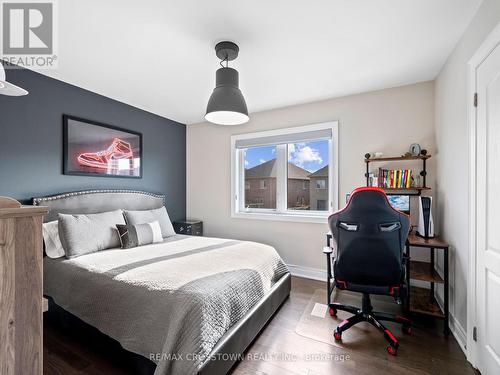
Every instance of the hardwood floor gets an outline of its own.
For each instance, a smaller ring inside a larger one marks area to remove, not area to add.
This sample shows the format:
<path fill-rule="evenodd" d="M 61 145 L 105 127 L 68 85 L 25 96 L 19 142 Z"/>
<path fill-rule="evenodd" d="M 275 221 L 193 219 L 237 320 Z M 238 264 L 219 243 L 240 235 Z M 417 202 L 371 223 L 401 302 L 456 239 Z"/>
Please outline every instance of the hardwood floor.
<path fill-rule="evenodd" d="M 475 374 L 452 335 L 445 339 L 441 334 L 441 325 L 430 320 L 417 321 L 412 345 L 408 344 L 408 349 L 395 357 L 385 354 L 386 343 L 382 335 L 372 335 L 350 347 L 339 347 L 298 335 L 295 328 L 316 289 L 324 288 L 324 283 L 300 278 L 292 278 L 292 291 L 290 297 L 248 350 L 245 359 L 237 364 L 232 372 L 233 375 L 266 374 L 292 374 L 309 375 L 332 374 L 441 374 Z M 70 336 L 57 327 L 46 322 L 44 329 L 44 375 L 74 375 L 78 374 L 107 375 L 122 375 L 135 373 L 103 348 L 92 346 Z"/>

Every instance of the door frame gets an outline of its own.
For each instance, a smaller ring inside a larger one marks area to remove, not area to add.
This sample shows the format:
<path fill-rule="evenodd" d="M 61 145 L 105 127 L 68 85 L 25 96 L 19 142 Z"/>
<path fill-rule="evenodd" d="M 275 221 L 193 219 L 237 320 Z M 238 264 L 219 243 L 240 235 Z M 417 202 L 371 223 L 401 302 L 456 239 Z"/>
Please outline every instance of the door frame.
<path fill-rule="evenodd" d="M 467 359 L 473 366 L 477 368 L 477 350 L 478 352 L 477 344 L 473 339 L 473 328 L 477 326 L 476 273 L 477 268 L 476 227 L 476 201 L 477 157 L 476 153 L 477 135 L 477 109 L 474 104 L 474 96 L 477 91 L 477 76 L 476 72 L 479 67 L 500 43 L 500 21 L 486 38 L 478 49 L 468 63 L 467 115 L 468 116 L 469 150 L 469 198 L 468 202 L 469 216 L 469 259 L 467 285 Z"/>

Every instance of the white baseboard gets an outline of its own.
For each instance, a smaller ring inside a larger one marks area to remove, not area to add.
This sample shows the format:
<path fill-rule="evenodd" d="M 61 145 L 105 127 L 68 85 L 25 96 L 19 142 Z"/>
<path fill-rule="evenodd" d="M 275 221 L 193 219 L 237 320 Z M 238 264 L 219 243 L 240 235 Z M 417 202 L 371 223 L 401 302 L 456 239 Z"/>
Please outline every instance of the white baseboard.
<path fill-rule="evenodd" d="M 461 324 L 450 311 L 449 316 L 449 327 L 451 332 L 457 341 L 465 356 L 467 357 L 467 351 L 466 347 L 467 339 L 467 335 L 466 331 Z M 444 303 L 442 299 L 436 291 L 435 296 L 437 302 L 441 309 L 443 309 Z"/>
<path fill-rule="evenodd" d="M 326 281 L 326 270 L 302 266 L 297 265 L 287 264 L 287 266 L 291 274 L 291 275 L 304 278 L 321 281 Z"/>
<path fill-rule="evenodd" d="M 294 276 L 310 279 L 321 281 L 326 281 L 326 270 L 309 267 L 301 266 L 297 265 L 287 264 L 291 274 Z M 417 280 L 412 280 L 412 286 L 420 287 L 423 288 L 430 289 L 428 282 L 421 281 Z"/>

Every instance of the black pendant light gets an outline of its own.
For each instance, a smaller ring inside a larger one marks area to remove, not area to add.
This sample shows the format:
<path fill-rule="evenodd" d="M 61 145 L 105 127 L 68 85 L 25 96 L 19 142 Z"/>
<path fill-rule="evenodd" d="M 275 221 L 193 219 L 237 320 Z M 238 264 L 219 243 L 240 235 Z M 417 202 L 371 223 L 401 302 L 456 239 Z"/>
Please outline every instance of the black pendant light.
<path fill-rule="evenodd" d="M 222 125 L 237 125 L 245 123 L 249 120 L 248 112 L 245 100 L 239 88 L 239 75 L 237 70 L 228 67 L 228 62 L 234 60 L 238 56 L 239 48 L 235 43 L 225 41 L 219 43 L 215 46 L 216 54 L 221 60 L 221 67 L 216 72 L 216 86 L 208 102 L 205 119 L 212 123 Z M 222 66 L 225 60 L 226 66 Z"/>

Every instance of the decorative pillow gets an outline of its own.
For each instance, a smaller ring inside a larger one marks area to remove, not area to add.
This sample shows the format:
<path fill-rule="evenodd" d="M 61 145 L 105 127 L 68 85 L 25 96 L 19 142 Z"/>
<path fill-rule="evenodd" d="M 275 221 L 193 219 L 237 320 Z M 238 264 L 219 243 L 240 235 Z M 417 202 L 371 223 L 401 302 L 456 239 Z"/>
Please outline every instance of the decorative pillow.
<path fill-rule="evenodd" d="M 161 228 L 158 221 L 153 222 L 144 224 L 128 225 L 116 225 L 120 238 L 121 246 L 123 249 L 127 249 L 148 244 L 155 243 L 163 242 L 163 236 L 162 238 Z"/>
<path fill-rule="evenodd" d="M 65 255 L 65 252 L 60 239 L 59 234 L 58 225 L 58 221 L 56 220 L 46 223 L 44 223 L 42 227 L 43 236 L 45 247 L 45 252 L 48 257 L 54 259 L 62 257 Z"/>
<path fill-rule="evenodd" d="M 79 214 L 73 215 L 69 214 L 59 214 L 58 219 L 59 234 L 67 258 L 72 258 L 110 248 L 120 247 L 120 239 L 116 229 L 116 224 L 125 224 L 124 218 L 121 210 L 92 214 Z"/>
<path fill-rule="evenodd" d="M 163 205 L 163 207 L 157 209 L 142 211 L 132 211 L 124 210 L 124 214 L 125 220 L 128 225 L 133 225 L 150 223 L 151 222 L 158 221 L 161 228 L 162 236 L 164 238 L 176 235 L 168 214 L 166 209 Z"/>

